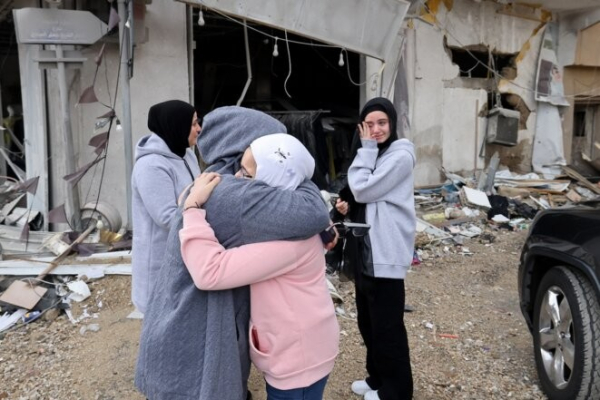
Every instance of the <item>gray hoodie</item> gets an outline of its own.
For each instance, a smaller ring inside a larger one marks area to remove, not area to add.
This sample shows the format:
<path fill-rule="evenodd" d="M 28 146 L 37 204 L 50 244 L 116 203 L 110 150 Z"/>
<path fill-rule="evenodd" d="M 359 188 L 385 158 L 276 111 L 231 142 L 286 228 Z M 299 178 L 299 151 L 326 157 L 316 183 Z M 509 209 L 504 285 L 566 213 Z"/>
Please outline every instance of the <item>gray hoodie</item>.
<path fill-rule="evenodd" d="M 366 204 L 366 222 L 371 225 L 365 245 L 370 248 L 365 251 L 364 272 L 373 277 L 404 279 L 412 261 L 414 249 L 416 222 L 414 203 L 414 194 L 413 171 L 415 164 L 414 146 L 408 139 L 400 139 L 392 142 L 388 149 L 378 158 L 379 149 L 375 140 L 362 140 L 362 145 L 348 171 L 348 183 L 356 201 Z"/>
<path fill-rule="evenodd" d="M 196 288 L 182 260 L 178 233 L 182 226 L 182 216 L 179 210 L 170 230 L 164 259 L 159 274 L 160 283 L 151 294 L 142 330 L 135 382 L 136 386 L 151 400 L 245 400 L 250 363 L 248 352 L 249 292 L 247 287 L 232 290 L 214 291 L 201 291 Z M 275 189 L 259 181 L 236 179 L 231 176 L 224 176 L 205 205 L 208 220 L 220 242 L 226 247 L 236 247 L 244 244 L 281 239 L 297 239 L 310 237 L 327 227 L 329 220 L 328 212 L 316 186 L 307 180 L 295 191 Z M 261 112 L 239 107 L 222 107 L 206 115 L 198 144 L 203 160 L 210 165 L 209 169 L 232 175 L 237 169 L 242 153 L 254 139 L 267 134 L 285 132 L 285 127 L 275 119 Z"/>
<path fill-rule="evenodd" d="M 165 248 L 170 223 L 177 211 L 177 199 L 180 193 L 200 172 L 196 156 L 188 149 L 185 156 L 189 169 L 182 158 L 171 152 L 166 143 L 156 133 L 142 137 L 136 147 L 136 161 L 132 174 L 132 211 L 133 227 L 132 262 L 132 300 L 134 304 L 141 312 L 145 312 L 148 296 L 152 286 L 156 280 L 156 275 L 161 263 Z"/>

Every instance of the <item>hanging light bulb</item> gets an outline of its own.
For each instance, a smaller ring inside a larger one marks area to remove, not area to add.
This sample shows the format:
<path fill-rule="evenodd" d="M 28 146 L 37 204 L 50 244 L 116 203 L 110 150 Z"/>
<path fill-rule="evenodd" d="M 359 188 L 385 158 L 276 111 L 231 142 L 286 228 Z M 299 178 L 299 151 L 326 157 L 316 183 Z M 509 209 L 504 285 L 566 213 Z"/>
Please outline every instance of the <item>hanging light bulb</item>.
<path fill-rule="evenodd" d="M 340 54 L 339 60 L 338 63 L 339 66 L 342 67 L 345 65 L 343 53 L 343 49 L 341 49 Z"/>
<path fill-rule="evenodd" d="M 278 47 L 277 40 L 278 42 L 278 37 L 275 37 L 275 42 L 274 46 L 273 53 L 272 52 L 273 57 L 278 57 L 279 53 L 278 51 Z"/>
<path fill-rule="evenodd" d="M 120 134 L 124 133 L 123 132 L 123 128 L 119 119 L 117 119 L 116 122 L 116 132 Z"/>
<path fill-rule="evenodd" d="M 197 22 L 199 26 L 203 26 L 205 25 L 205 21 L 203 16 L 203 12 L 201 8 L 199 11 L 198 17 L 198 21 Z"/>

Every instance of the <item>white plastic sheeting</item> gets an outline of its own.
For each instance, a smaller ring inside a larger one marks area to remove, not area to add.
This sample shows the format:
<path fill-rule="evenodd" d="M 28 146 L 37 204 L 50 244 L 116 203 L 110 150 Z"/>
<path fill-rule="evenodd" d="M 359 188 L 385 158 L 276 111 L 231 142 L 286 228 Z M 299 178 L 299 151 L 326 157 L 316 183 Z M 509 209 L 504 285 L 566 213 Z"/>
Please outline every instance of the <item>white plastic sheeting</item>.
<path fill-rule="evenodd" d="M 567 165 L 564 155 L 562 123 L 558 107 L 548 103 L 542 102 L 538 102 L 536 125 L 536 132 L 533 145 L 532 163 L 534 171 L 540 174 L 547 179 L 553 179 L 562 172 L 561 166 Z"/>

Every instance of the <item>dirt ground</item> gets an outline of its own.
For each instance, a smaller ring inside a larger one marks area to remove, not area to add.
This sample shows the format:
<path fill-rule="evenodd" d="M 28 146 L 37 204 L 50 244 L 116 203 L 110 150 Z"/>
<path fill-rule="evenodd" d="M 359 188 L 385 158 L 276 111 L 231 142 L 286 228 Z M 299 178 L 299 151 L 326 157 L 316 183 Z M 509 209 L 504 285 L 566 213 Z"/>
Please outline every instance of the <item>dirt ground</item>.
<path fill-rule="evenodd" d="M 449 399 L 545 399 L 538 388 L 531 346 L 531 337 L 518 308 L 517 273 L 519 253 L 526 231 L 512 232 L 501 230 L 491 232 L 496 238 L 492 244 L 481 244 L 477 238 L 465 241 L 464 245 L 473 255 L 461 254 L 461 248 L 450 245 L 437 245 L 425 249 L 422 264 L 413 267 L 406 281 L 407 301 L 416 310 L 406 314 L 406 323 L 409 334 L 416 400 Z M 133 309 L 130 300 L 130 277 L 113 277 L 102 278 L 90 284 L 93 296 L 72 310 L 76 318 L 86 311 L 92 317 L 74 326 L 64 315 L 35 322 L 0 336 L 0 399 L 144 399 L 132 386 L 141 322 L 125 318 Z M 344 299 L 339 320 L 341 331 L 339 356 L 325 392 L 325 400 L 361 399 L 350 392 L 351 381 L 364 377 L 364 349 L 356 326 L 352 283 L 340 283 L 334 276 L 333 281 Z M 262 378 L 254 369 L 249 387 L 257 400 L 265 400 Z M 82 332 L 82 327 L 98 323 L 100 330 Z"/>

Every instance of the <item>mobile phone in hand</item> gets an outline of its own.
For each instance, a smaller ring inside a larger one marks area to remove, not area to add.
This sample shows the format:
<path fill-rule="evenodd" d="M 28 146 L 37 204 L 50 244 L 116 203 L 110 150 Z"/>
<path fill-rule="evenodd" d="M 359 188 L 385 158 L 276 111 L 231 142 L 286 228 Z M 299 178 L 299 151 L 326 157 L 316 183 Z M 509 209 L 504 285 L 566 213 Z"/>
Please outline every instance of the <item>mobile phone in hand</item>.
<path fill-rule="evenodd" d="M 336 235 L 333 224 L 326 229 L 324 231 L 320 232 L 320 236 L 324 244 L 327 244 L 331 242 L 335 239 Z"/>

